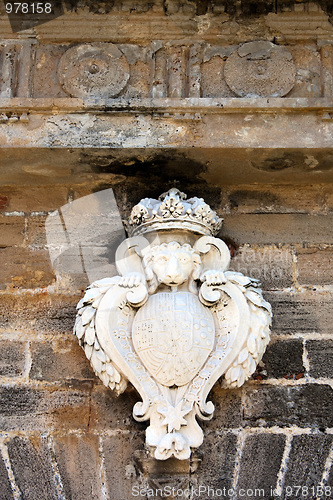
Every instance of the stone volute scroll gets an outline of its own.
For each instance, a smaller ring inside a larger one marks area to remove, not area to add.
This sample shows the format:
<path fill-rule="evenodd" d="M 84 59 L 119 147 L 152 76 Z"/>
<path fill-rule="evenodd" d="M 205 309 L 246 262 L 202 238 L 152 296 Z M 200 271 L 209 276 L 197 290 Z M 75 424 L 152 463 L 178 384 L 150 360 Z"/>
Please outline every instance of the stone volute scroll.
<path fill-rule="evenodd" d="M 258 281 L 237 272 L 229 271 L 230 254 L 226 244 L 215 236 L 223 222 L 202 198 L 189 198 L 174 187 L 157 200 L 145 198 L 134 207 L 127 223 L 129 237 L 119 247 L 116 254 L 118 276 L 102 279 L 91 284 L 77 306 L 78 311 L 74 330 L 95 372 L 106 386 L 118 393 L 122 393 L 130 381 L 143 399 L 134 405 L 133 416 L 138 421 L 150 421 L 146 434 L 146 445 L 156 459 L 163 460 L 173 456 L 179 459 L 189 459 L 192 449 L 202 445 L 204 434 L 196 419 L 208 420 L 213 416 L 214 404 L 207 400 L 211 388 L 223 374 L 226 387 L 240 387 L 254 372 L 270 339 L 271 307 L 263 298 Z"/>

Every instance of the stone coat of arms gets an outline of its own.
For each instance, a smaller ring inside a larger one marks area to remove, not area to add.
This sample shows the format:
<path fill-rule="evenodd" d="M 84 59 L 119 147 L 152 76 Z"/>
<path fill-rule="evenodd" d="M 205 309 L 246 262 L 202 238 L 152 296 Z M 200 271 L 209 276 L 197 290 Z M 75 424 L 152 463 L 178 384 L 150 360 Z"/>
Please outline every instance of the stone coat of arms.
<path fill-rule="evenodd" d="M 130 381 L 142 398 L 133 408 L 134 418 L 139 421 L 151 420 L 146 432 L 146 443 L 157 459 L 164 460 L 174 455 L 179 459 L 189 459 L 191 448 L 199 447 L 203 441 L 203 433 L 196 419 L 211 419 L 215 405 L 206 399 L 215 382 L 224 374 L 224 384 L 229 387 L 239 387 L 252 375 L 266 348 L 270 336 L 271 307 L 263 298 L 256 280 L 228 270 L 230 255 L 227 245 L 220 239 L 213 236 L 220 229 L 222 221 L 203 199 L 195 197 L 187 200 L 185 194 L 173 188 L 157 200 L 145 198 L 133 208 L 127 227 L 130 237 L 119 246 L 115 257 L 119 276 L 99 280 L 90 285 L 77 307 L 78 311 L 74 330 L 95 372 L 105 385 L 120 394 Z"/>

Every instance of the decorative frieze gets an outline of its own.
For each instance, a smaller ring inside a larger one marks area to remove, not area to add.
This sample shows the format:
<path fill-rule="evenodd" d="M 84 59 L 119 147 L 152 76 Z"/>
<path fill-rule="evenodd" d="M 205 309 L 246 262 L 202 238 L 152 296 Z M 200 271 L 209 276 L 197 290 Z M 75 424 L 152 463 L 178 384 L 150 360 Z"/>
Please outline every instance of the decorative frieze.
<path fill-rule="evenodd" d="M 155 40 L 146 44 L 87 43 L 74 45 L 40 45 L 34 40 L 15 41 L 9 40 L 0 44 L 0 98 L 29 97 L 38 99 L 46 97 L 92 99 L 119 99 L 152 98 L 156 99 L 233 98 L 298 97 L 318 98 L 331 97 L 333 76 L 332 45 L 327 43 L 321 47 L 314 45 L 280 45 L 267 40 L 254 40 L 238 45 L 209 44 L 205 40 L 189 42 Z"/>

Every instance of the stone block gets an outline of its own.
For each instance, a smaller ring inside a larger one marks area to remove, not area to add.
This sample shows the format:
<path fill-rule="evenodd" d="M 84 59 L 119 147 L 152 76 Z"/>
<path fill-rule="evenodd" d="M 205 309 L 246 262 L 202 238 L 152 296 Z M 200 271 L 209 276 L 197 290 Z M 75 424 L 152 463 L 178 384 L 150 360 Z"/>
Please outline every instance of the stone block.
<path fill-rule="evenodd" d="M 228 189 L 228 200 L 230 213 L 247 214 L 251 213 L 258 214 L 306 213 L 305 214 L 317 213 L 323 210 L 324 197 L 322 193 L 322 187 L 319 185 L 308 186 L 304 185 L 299 186 L 295 185 L 290 186 L 272 185 L 262 185 L 239 185 Z"/>
<path fill-rule="evenodd" d="M 0 200 L 0 211 L 4 211 L 8 205 L 8 195 L 4 195 L 1 189 Z"/>
<path fill-rule="evenodd" d="M 46 237 L 45 222 L 48 216 L 44 215 L 27 216 L 26 242 L 30 247 L 38 249 L 44 249 L 48 243 Z M 61 227 L 58 228 L 61 230 Z"/>
<path fill-rule="evenodd" d="M 132 415 L 133 407 L 140 399 L 136 391 L 131 386 L 122 394 L 117 397 L 113 391 L 101 385 L 96 385 L 92 393 L 91 400 L 90 427 L 99 431 L 110 429 L 134 430 L 137 432 L 146 428 L 146 424 L 137 422 L 134 419 Z"/>
<path fill-rule="evenodd" d="M 331 184 L 325 184 L 323 187 L 323 193 L 325 200 L 325 205 L 328 212 L 329 213 L 333 212 L 333 185 Z M 328 48 L 331 52 L 333 58 L 333 54 L 332 47 L 328 46 Z M 332 85 L 330 82 L 330 92 L 332 92 Z M 333 64 L 331 67 L 331 71 L 333 72 Z"/>
<path fill-rule="evenodd" d="M 42 401 L 39 405 L 38 412 L 44 416 L 46 423 L 46 428 L 51 429 L 62 430 L 68 432 L 72 429 L 89 429 L 90 421 L 90 394 L 92 389 L 92 385 L 89 381 L 85 383 L 80 383 L 77 388 L 69 386 L 68 390 L 60 389 L 45 391 Z"/>
<path fill-rule="evenodd" d="M 33 212 L 46 212 L 55 210 L 68 202 L 68 188 L 65 186 L 45 186 L 31 187 L 19 186 L 2 187 L 0 190 L 0 200 L 2 195 L 8 199 L 5 210 L 9 212 L 14 212 L 16 211 L 28 213 Z"/>
<path fill-rule="evenodd" d="M 225 81 L 223 73 L 225 64 L 226 55 L 222 56 L 223 55 L 215 55 L 208 60 L 203 62 L 201 66 L 201 89 L 203 97 L 232 97 L 235 95 L 232 91 L 227 85 Z"/>
<path fill-rule="evenodd" d="M 235 498 L 239 499 L 244 497 L 244 491 L 248 493 L 249 497 L 256 496 L 267 499 L 273 498 L 270 496 L 271 487 L 276 485 L 277 475 L 280 469 L 283 454 L 285 445 L 285 436 L 280 434 L 273 434 L 257 433 L 252 435 L 247 436 L 243 447 L 240 463 L 240 467 L 236 490 Z M 249 491 L 257 491 L 256 495 L 251 495 Z"/>
<path fill-rule="evenodd" d="M 305 46 L 296 44 L 296 45 L 290 47 L 294 62 L 297 68 L 295 86 L 288 95 L 288 97 L 321 97 L 321 88 L 322 84 L 321 79 L 321 60 L 318 48 L 315 44 L 308 44 Z M 296 9 L 299 5 L 295 5 Z"/>
<path fill-rule="evenodd" d="M 209 395 L 208 400 L 212 401 L 215 407 L 214 416 L 206 425 L 203 421 L 200 425 L 208 431 L 217 430 L 215 431 L 220 431 L 226 428 L 237 428 L 241 426 L 242 419 L 241 395 L 241 391 L 239 390 L 222 389 L 217 382 L 214 386 Z"/>
<path fill-rule="evenodd" d="M 52 92 L 53 97 L 63 97 L 67 95 L 62 88 L 56 74 L 56 68 L 59 61 L 59 57 L 63 54 L 67 47 L 63 45 L 52 45 L 44 44 L 36 49 L 36 63 L 33 68 L 34 92 L 34 97 L 40 98 L 42 97 L 46 97 Z"/>
<path fill-rule="evenodd" d="M 263 385 L 257 388 L 246 388 L 244 400 L 244 425 L 259 426 L 287 426 L 296 425 L 300 427 L 324 428 L 333 426 L 333 401 L 332 394 L 333 390 L 329 385 L 309 384 L 308 385 L 292 386 L 271 386 Z"/>
<path fill-rule="evenodd" d="M 200 499 L 205 500 L 209 500 L 213 496 L 209 493 L 213 490 L 223 490 L 225 488 L 226 492 L 232 488 L 232 484 L 237 448 L 237 436 L 231 433 L 211 432 L 205 435 L 203 444 L 199 449 L 199 453 L 202 453 L 202 460 L 198 467 L 198 470 L 191 477 L 191 482 L 194 489 L 201 485 L 203 488 L 200 494 Z"/>
<path fill-rule="evenodd" d="M 106 473 L 106 482 L 110 500 L 122 500 L 135 498 L 137 490 L 133 489 L 135 487 L 140 490 L 140 486 L 137 481 L 136 472 L 133 459 L 133 455 L 136 450 L 142 450 L 144 447 L 144 432 L 131 433 L 127 434 L 119 434 L 109 437 L 104 437 L 103 440 L 104 465 Z"/>
<path fill-rule="evenodd" d="M 331 333 L 331 324 L 333 300 L 331 294 L 312 291 L 307 293 L 296 293 L 266 292 L 265 297 L 272 305 L 273 314 L 272 329 L 273 333 L 282 334 L 300 333 L 305 334 L 310 332 L 327 333 Z"/>
<path fill-rule="evenodd" d="M 90 367 L 90 364 L 75 337 L 72 342 L 68 339 L 64 340 L 55 340 L 51 342 L 32 342 L 30 349 L 32 360 L 29 376 L 31 379 L 43 381 L 63 383 L 70 383 L 71 381 L 88 379 L 95 380 L 96 377 Z"/>
<path fill-rule="evenodd" d="M 246 244 L 268 245 L 269 244 L 298 244 L 299 242 L 312 244 L 323 243 L 329 244 L 333 243 L 333 235 L 331 229 L 333 221 L 331 214 L 311 216 L 304 214 L 237 214 L 233 215 L 226 215 L 224 218 L 224 223 L 220 237 L 227 237 L 239 245 Z"/>
<path fill-rule="evenodd" d="M 9 247 L 5 248 L 0 248 L 0 260 L 7 265 L 0 267 L 0 289 L 11 288 L 24 288 L 24 289 L 45 287 L 55 282 L 55 276 L 51 264 L 48 252 L 45 250 L 32 250 L 28 248 L 16 247 Z"/>
<path fill-rule="evenodd" d="M 333 340 L 331 339 L 321 340 L 310 340 L 306 341 L 306 347 L 310 368 L 309 375 L 316 378 L 322 377 L 329 378 L 333 378 Z"/>
<path fill-rule="evenodd" d="M 11 483 L 9 479 L 6 466 L 0 455 L 0 489 L 1 495 L 4 500 L 10 500 L 14 498 L 11 486 Z"/>
<path fill-rule="evenodd" d="M 333 435 L 317 434 L 319 435 L 301 435 L 293 437 L 284 480 L 284 495 L 280 498 L 295 500 L 299 500 L 301 493 L 296 494 L 295 488 L 286 492 L 287 485 L 292 486 L 300 485 L 304 488 L 301 496 L 311 498 L 317 498 L 316 492 L 321 480 L 324 470 L 325 462 L 328 456 L 333 440 Z M 324 495 L 325 498 L 330 498 L 330 495 Z M 307 495 L 303 494 L 308 491 Z"/>
<path fill-rule="evenodd" d="M 86 429 L 89 424 L 89 395 L 91 391 L 91 383 L 82 384 L 77 388 L 59 389 L 52 387 L 46 388 L 14 387 L 2 387 L 0 390 L 0 411 L 1 427 L 3 431 L 30 431 L 46 432 L 54 428 L 58 430 L 65 429 L 67 433 L 70 429 Z"/>
<path fill-rule="evenodd" d="M 234 258 L 231 258 L 230 269 L 245 274 L 245 275 L 259 280 L 263 289 L 268 290 L 285 288 L 292 286 L 292 255 L 290 249 L 282 249 L 271 247 L 262 248 L 247 246 L 242 246 L 237 252 Z"/>
<path fill-rule="evenodd" d="M 16 483 L 21 493 L 21 497 L 27 500 L 45 499 L 46 500 L 56 500 L 59 498 L 53 478 L 52 469 L 50 458 L 47 452 L 39 442 L 36 447 L 28 438 L 15 437 L 7 443 L 8 452 Z"/>
<path fill-rule="evenodd" d="M 0 413 L 1 417 L 23 416 L 35 413 L 37 410 L 42 398 L 42 392 L 28 387 L 2 387 L 0 390 Z"/>
<path fill-rule="evenodd" d="M 297 262 L 298 282 L 302 285 L 320 285 L 320 286 L 332 284 L 333 278 L 333 251 L 328 249 L 327 250 L 311 249 L 305 249 L 297 251 Z"/>
<path fill-rule="evenodd" d="M 4 294 L 0 295 L 0 328 L 16 330 L 23 330 L 27 332 L 49 333 L 72 334 L 76 313 L 76 305 L 81 297 L 74 293 L 72 295 L 58 294 L 51 294 L 40 292 L 32 294 L 27 292 L 18 294 Z"/>
<path fill-rule="evenodd" d="M 22 216 L 8 216 L 0 215 L 0 248 L 9 247 L 17 245 L 22 245 L 24 241 L 25 235 L 25 218 Z"/>
<path fill-rule="evenodd" d="M 88 499 L 99 500 L 103 499 L 99 454 L 99 439 L 97 436 L 87 435 L 75 436 L 77 435 L 67 435 L 65 436 L 54 436 L 54 445 L 55 457 L 59 470 L 63 491 L 65 498 L 76 500 Z M 115 463 L 115 456 L 111 460 Z"/>
<path fill-rule="evenodd" d="M 0 376 L 12 377 L 21 376 L 23 372 L 25 363 L 25 354 L 26 344 L 22 342 L 10 341 L 11 340 L 5 341 L 5 340 L 0 342 Z"/>
<path fill-rule="evenodd" d="M 265 369 L 269 378 L 277 378 L 295 376 L 302 374 L 305 370 L 302 359 L 303 353 L 303 345 L 302 340 L 296 340 L 275 340 L 270 342 L 263 357 L 263 362 L 265 365 Z"/>

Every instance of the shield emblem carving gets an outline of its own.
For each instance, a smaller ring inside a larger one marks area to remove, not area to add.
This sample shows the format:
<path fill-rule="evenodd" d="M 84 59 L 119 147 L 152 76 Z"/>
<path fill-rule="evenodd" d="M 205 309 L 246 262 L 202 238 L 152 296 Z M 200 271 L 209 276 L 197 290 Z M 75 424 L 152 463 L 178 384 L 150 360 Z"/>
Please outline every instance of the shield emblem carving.
<path fill-rule="evenodd" d="M 227 244 L 211 235 L 219 230 L 221 220 L 200 197 L 187 200 L 185 195 L 174 188 L 157 200 L 144 199 L 133 209 L 129 222 L 131 237 L 123 242 L 117 250 L 116 263 L 120 275 L 97 281 L 90 286 L 79 303 L 75 331 L 94 369 L 105 385 L 119 393 L 124 391 L 129 380 L 143 399 L 133 407 L 133 417 L 139 421 L 151 420 L 146 432 L 146 444 L 157 459 L 164 460 L 172 456 L 182 459 L 189 459 L 192 449 L 200 446 L 203 440 L 203 432 L 195 418 L 210 419 L 214 411 L 214 404 L 207 400 L 211 388 L 223 374 L 225 386 L 239 387 L 251 376 L 262 356 L 268 342 L 271 319 L 271 306 L 264 300 L 257 281 L 242 274 L 228 270 L 230 255 Z M 157 230 L 159 234 L 146 238 L 141 235 Z"/>
<path fill-rule="evenodd" d="M 190 382 L 206 361 L 214 346 L 215 332 L 213 316 L 210 311 L 201 304 L 196 296 L 187 292 L 159 293 L 150 297 L 145 305 L 139 310 L 134 319 L 132 329 L 132 338 L 135 349 L 145 367 L 159 383 L 167 387 L 184 385 Z"/>

